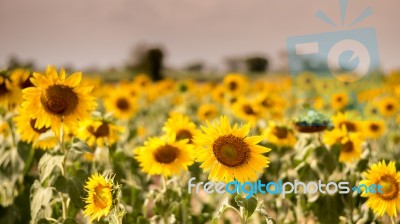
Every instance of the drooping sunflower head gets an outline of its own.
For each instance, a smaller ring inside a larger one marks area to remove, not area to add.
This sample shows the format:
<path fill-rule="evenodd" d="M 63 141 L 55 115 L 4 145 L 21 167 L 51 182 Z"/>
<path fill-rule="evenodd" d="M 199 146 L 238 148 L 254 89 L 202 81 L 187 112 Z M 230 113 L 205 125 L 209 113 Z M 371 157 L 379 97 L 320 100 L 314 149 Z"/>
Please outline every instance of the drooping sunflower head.
<path fill-rule="evenodd" d="M 181 140 L 186 139 L 188 140 L 188 143 L 192 143 L 193 139 L 193 135 L 194 136 L 198 133 L 198 129 L 197 129 L 195 124 L 186 116 L 182 114 L 173 114 L 165 123 L 162 129 L 167 135 L 175 135 L 177 140 Z"/>
<path fill-rule="evenodd" d="M 386 117 L 391 117 L 395 115 L 398 112 L 399 108 L 399 104 L 398 99 L 397 99 L 393 97 L 387 97 L 378 102 L 378 104 L 379 110 L 382 115 Z"/>
<path fill-rule="evenodd" d="M 114 94 L 110 94 L 105 100 L 105 106 L 107 110 L 107 111 L 112 112 L 115 117 L 117 118 L 124 119 L 128 119 L 132 118 L 137 110 L 136 101 L 136 99 L 131 96 L 129 90 L 130 89 L 117 89 L 119 90 L 112 93 Z"/>
<path fill-rule="evenodd" d="M 95 219 L 99 220 L 104 216 L 108 216 L 113 206 L 113 194 L 114 186 L 113 179 L 109 176 L 104 177 L 103 175 L 97 174 L 93 174 L 86 183 L 84 187 L 87 193 L 87 197 L 85 199 L 86 207 L 85 205 L 84 215 L 89 216 L 91 221 L 95 220 Z"/>
<path fill-rule="evenodd" d="M 187 170 L 189 166 L 193 163 L 192 153 L 193 149 L 193 145 L 187 144 L 188 140 L 186 139 L 177 141 L 174 135 L 165 135 L 158 138 L 156 137 L 150 138 L 145 142 L 144 146 L 139 147 L 134 150 L 135 157 L 139 162 L 143 172 L 152 175 L 162 175 L 167 177 L 173 175 L 177 175 L 183 170 Z"/>
<path fill-rule="evenodd" d="M 370 185 L 375 184 L 375 186 L 380 185 L 381 187 L 381 192 L 377 192 L 373 194 L 369 192 L 364 192 L 360 195 L 368 198 L 366 205 L 373 210 L 373 212 L 379 216 L 383 216 L 386 212 L 389 216 L 393 217 L 397 216 L 398 212 L 400 212 L 400 172 L 396 171 L 395 163 L 392 161 L 388 164 L 384 161 L 372 165 L 368 171 L 364 173 L 365 179 L 360 182 L 359 185 L 363 184 L 369 187 Z"/>
<path fill-rule="evenodd" d="M 118 141 L 119 134 L 123 133 L 124 130 L 123 127 L 115 125 L 112 121 L 101 119 L 87 119 L 87 120 L 80 122 L 79 129 L 77 135 L 81 139 L 86 141 L 91 146 L 96 145 L 102 147 L 104 144 L 111 145 Z"/>
<path fill-rule="evenodd" d="M 337 93 L 339 94 L 333 94 L 332 97 L 332 108 L 336 111 L 342 110 L 345 109 L 349 102 L 349 100 L 347 94 L 341 93 Z"/>
<path fill-rule="evenodd" d="M 206 127 L 202 127 L 203 133 L 195 136 L 194 141 L 197 147 L 194 152 L 197 161 L 202 163 L 201 166 L 205 172 L 210 170 L 209 179 L 219 181 L 229 182 L 235 179 L 241 182 L 248 181 L 255 181 L 264 168 L 268 167 L 269 159 L 262 154 L 271 150 L 267 148 L 256 144 L 264 139 L 260 136 L 254 136 L 248 137 L 250 130 L 250 123 L 240 127 L 236 124 L 231 128 L 228 118 L 225 116 L 221 116 L 220 121 L 216 121 L 212 123 L 208 122 Z"/>
<path fill-rule="evenodd" d="M 80 86 L 82 75 L 80 72 L 73 74 L 67 78 L 65 71 L 61 69 L 59 76 L 54 66 L 48 66 L 45 74 L 35 73 L 33 74 L 33 78 L 30 79 L 34 86 L 23 90 L 23 97 L 24 101 L 22 106 L 25 110 L 30 112 L 32 118 L 36 119 L 36 125 L 38 128 L 47 127 L 45 128 L 51 127 L 54 132 L 58 135 L 62 121 L 66 126 L 73 127 L 79 120 L 83 120 L 89 116 L 89 112 L 93 110 L 96 106 L 95 98 L 90 95 L 92 87 L 84 87 Z"/>
<path fill-rule="evenodd" d="M 247 79 L 241 74 L 228 74 L 228 75 L 224 77 L 223 83 L 225 88 L 225 91 L 230 94 L 235 95 L 242 93 L 247 89 Z"/>

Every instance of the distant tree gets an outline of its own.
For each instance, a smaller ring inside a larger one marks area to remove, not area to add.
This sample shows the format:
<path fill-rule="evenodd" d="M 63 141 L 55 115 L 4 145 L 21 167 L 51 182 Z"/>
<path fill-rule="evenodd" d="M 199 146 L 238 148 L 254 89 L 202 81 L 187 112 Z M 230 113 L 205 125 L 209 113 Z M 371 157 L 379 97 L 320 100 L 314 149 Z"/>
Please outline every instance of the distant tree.
<path fill-rule="evenodd" d="M 204 68 L 204 64 L 201 62 L 194 62 L 196 63 L 192 63 L 186 66 L 185 69 L 185 70 L 193 72 L 202 72 Z"/>
<path fill-rule="evenodd" d="M 267 59 L 263 57 L 258 57 L 259 56 L 255 57 L 251 57 L 246 59 L 245 62 L 247 69 L 248 72 L 266 72 L 268 69 L 268 61 Z"/>
<path fill-rule="evenodd" d="M 162 49 L 158 48 L 152 48 L 147 51 L 146 56 L 144 63 L 146 69 L 146 73 L 150 75 L 154 81 L 162 80 L 163 76 L 162 72 L 163 68 L 163 62 L 164 54 Z"/>
<path fill-rule="evenodd" d="M 155 81 L 163 79 L 163 74 L 162 74 L 164 66 L 163 62 L 164 58 L 164 53 L 162 48 L 156 47 L 152 48 L 144 44 L 139 44 L 132 52 L 131 57 L 128 63 L 127 68 L 135 72 L 139 72 L 147 74 Z"/>
<path fill-rule="evenodd" d="M 14 55 L 11 55 L 8 62 L 8 66 L 7 66 L 9 70 L 13 70 L 18 68 L 33 69 L 35 68 L 34 62 L 30 61 L 22 61 L 21 59 Z"/>

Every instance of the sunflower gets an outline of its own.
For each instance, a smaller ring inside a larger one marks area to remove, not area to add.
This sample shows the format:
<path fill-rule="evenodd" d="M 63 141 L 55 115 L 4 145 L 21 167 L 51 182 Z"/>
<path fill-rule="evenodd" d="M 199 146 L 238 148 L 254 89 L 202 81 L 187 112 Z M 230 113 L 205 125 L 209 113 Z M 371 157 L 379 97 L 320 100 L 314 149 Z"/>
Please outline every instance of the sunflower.
<path fill-rule="evenodd" d="M 83 140 L 87 141 L 87 143 L 91 146 L 97 145 L 101 147 L 105 144 L 111 145 L 117 142 L 119 134 L 123 133 L 124 129 L 120 126 L 116 126 L 113 122 L 104 120 L 88 119 L 80 123 L 78 131 L 77 136 Z"/>
<path fill-rule="evenodd" d="M 386 117 L 391 117 L 395 115 L 398 112 L 399 108 L 399 104 L 397 99 L 393 97 L 387 97 L 378 102 L 378 104 L 379 110 L 382 115 Z"/>
<path fill-rule="evenodd" d="M 255 122 L 263 116 L 263 111 L 259 105 L 255 103 L 247 101 L 246 99 L 241 98 L 235 102 L 232 107 L 234 115 L 245 121 Z"/>
<path fill-rule="evenodd" d="M 169 136 L 165 135 L 159 138 L 155 137 L 149 138 L 144 144 L 144 146 L 139 147 L 134 150 L 135 157 L 139 162 L 143 172 L 147 173 L 151 175 L 158 175 L 160 174 L 167 177 L 173 175 L 178 174 L 182 170 L 187 170 L 189 166 L 193 163 L 193 159 L 191 155 L 193 150 L 193 145 L 186 143 L 189 141 L 186 139 L 177 141 L 174 135 Z"/>
<path fill-rule="evenodd" d="M 380 137 L 384 134 L 386 127 L 386 123 L 382 120 L 380 121 L 366 121 L 362 123 L 362 128 L 363 132 L 367 138 L 371 138 L 376 139 Z"/>
<path fill-rule="evenodd" d="M 64 69 L 61 69 L 59 76 L 54 66 L 48 66 L 45 74 L 34 73 L 32 78 L 30 80 L 36 87 L 30 87 L 23 90 L 23 97 L 24 101 L 22 105 L 25 109 L 25 111 L 29 111 L 31 118 L 36 120 L 36 128 L 47 128 L 51 127 L 58 137 L 59 135 L 62 121 L 66 127 L 71 127 L 79 121 L 88 117 L 90 111 L 96 107 L 95 99 L 90 94 L 92 87 L 83 87 L 79 85 L 83 74 L 79 72 L 73 74 L 67 78 Z"/>
<path fill-rule="evenodd" d="M 85 184 L 84 188 L 87 193 L 87 197 L 83 199 L 85 199 L 86 206 L 84 212 L 85 216 L 89 216 L 91 221 L 97 218 L 98 222 L 103 216 L 107 216 L 109 214 L 113 204 L 113 189 L 114 185 L 112 177 L 105 177 L 99 174 L 93 174 Z"/>
<path fill-rule="evenodd" d="M 0 74 L 0 107 L 4 107 L 8 109 L 14 108 L 15 106 L 18 102 L 20 97 L 18 93 L 18 87 L 14 85 L 12 81 L 4 74 Z"/>
<path fill-rule="evenodd" d="M 378 117 L 379 113 L 379 109 L 378 105 L 374 102 L 371 102 L 367 103 L 367 104 L 364 109 L 364 113 L 365 117 L 370 118 L 374 118 Z"/>
<path fill-rule="evenodd" d="M 21 69 L 16 69 L 11 73 L 11 77 L 10 77 L 14 84 L 18 86 L 20 89 L 24 89 L 30 87 L 34 87 L 34 86 L 30 79 L 32 76 L 31 72 L 29 70 Z"/>
<path fill-rule="evenodd" d="M 333 94 L 332 97 L 332 108 L 336 111 L 342 110 L 345 109 L 348 104 L 349 100 L 347 94 L 341 93 L 337 94 Z"/>
<path fill-rule="evenodd" d="M 344 112 L 345 113 L 340 112 L 333 116 L 332 121 L 335 128 L 341 129 L 343 125 L 344 126 L 345 126 L 347 131 L 350 132 L 356 132 L 360 130 L 360 124 L 358 121 L 354 121 L 358 118 L 357 117 L 354 113 Z"/>
<path fill-rule="evenodd" d="M 199 131 L 196 127 L 196 126 L 187 116 L 180 114 L 172 114 L 170 118 L 166 121 L 163 128 L 161 129 L 168 135 L 174 135 L 176 136 L 176 140 L 180 140 L 187 139 L 188 143 L 192 143 L 193 139 L 193 135 L 194 137 Z"/>
<path fill-rule="evenodd" d="M 17 128 L 17 133 L 21 134 L 21 140 L 29 143 L 33 143 L 33 147 L 36 148 L 45 149 L 45 150 L 54 148 L 58 143 L 58 138 L 50 133 L 48 137 L 42 138 L 41 139 L 41 135 L 46 133 L 50 131 L 50 127 L 44 127 L 38 128 L 36 119 L 30 117 L 30 114 L 26 111 L 20 109 L 19 114 L 15 117 L 13 119 Z"/>
<path fill-rule="evenodd" d="M 118 91 L 114 91 L 113 94 L 111 94 L 104 100 L 107 111 L 112 112 L 113 114 L 116 118 L 125 119 L 129 119 L 133 117 L 137 109 L 136 102 L 135 98 L 132 97 L 128 89 L 119 89 Z"/>
<path fill-rule="evenodd" d="M 296 86 L 301 90 L 306 91 L 310 91 L 315 89 L 315 85 L 316 81 L 315 74 L 310 72 L 304 72 L 300 73 L 295 81 Z"/>
<path fill-rule="evenodd" d="M 215 87 L 212 92 L 212 96 L 215 101 L 220 103 L 224 103 L 226 96 L 224 86 L 220 85 L 219 85 Z"/>
<path fill-rule="evenodd" d="M 365 179 L 360 181 L 359 185 L 369 186 L 373 184 L 382 186 L 381 192 L 371 193 L 365 191 L 360 195 L 368 198 L 366 205 L 373 210 L 373 212 L 379 216 L 383 216 L 386 212 L 390 217 L 396 217 L 400 209 L 400 172 L 396 172 L 395 162 L 391 161 L 387 166 L 384 160 L 377 164 L 373 164 L 368 171 L 364 173 Z"/>
<path fill-rule="evenodd" d="M 218 111 L 217 107 L 213 104 L 203 104 L 198 108 L 197 113 L 197 115 L 198 119 L 202 121 L 211 120 L 216 119 L 214 118 L 218 117 Z"/>
<path fill-rule="evenodd" d="M 138 85 L 143 88 L 144 87 L 146 87 L 152 84 L 152 81 L 148 75 L 144 74 L 138 74 L 140 75 L 136 75 L 134 79 L 134 83 Z"/>
<path fill-rule="evenodd" d="M 266 136 L 267 142 L 271 143 L 278 146 L 286 146 L 290 147 L 294 146 L 296 142 L 296 138 L 292 130 L 288 127 L 284 125 L 278 125 L 273 122 L 269 122 L 268 127 L 264 132 L 263 135 Z"/>
<path fill-rule="evenodd" d="M 338 146 L 340 150 L 339 161 L 344 162 L 351 162 L 360 158 L 361 156 L 361 147 L 363 140 L 360 133 L 349 133 L 345 125 L 340 128 L 336 128 L 330 131 L 324 133 L 324 142 L 330 146 L 334 145 Z"/>
<path fill-rule="evenodd" d="M 247 79 L 241 74 L 229 74 L 224 77 L 223 82 L 225 89 L 226 92 L 233 95 L 237 95 L 243 93 L 247 88 Z"/>
<path fill-rule="evenodd" d="M 202 163 L 201 166 L 204 171 L 210 171 L 209 177 L 211 180 L 228 182 L 235 179 L 241 182 L 248 181 L 254 181 L 258 178 L 258 174 L 263 172 L 264 168 L 268 167 L 269 159 L 261 154 L 271 151 L 270 149 L 256 144 L 263 140 L 262 136 L 254 136 L 248 137 L 250 130 L 250 123 L 240 127 L 236 124 L 232 127 L 231 127 L 227 116 L 220 116 L 220 122 L 214 121 L 212 124 L 208 121 L 206 127 L 202 127 L 203 133 L 195 136 L 194 141 L 197 146 L 194 152 L 195 157 L 197 161 Z"/>

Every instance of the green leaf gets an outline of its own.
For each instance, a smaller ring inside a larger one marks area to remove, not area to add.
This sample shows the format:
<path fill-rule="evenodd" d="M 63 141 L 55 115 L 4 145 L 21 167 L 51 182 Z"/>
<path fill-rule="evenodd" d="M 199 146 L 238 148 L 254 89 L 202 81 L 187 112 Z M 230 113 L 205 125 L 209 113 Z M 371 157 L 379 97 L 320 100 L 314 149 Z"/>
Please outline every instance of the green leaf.
<path fill-rule="evenodd" d="M 52 193 L 53 193 L 51 188 L 48 188 L 42 187 L 39 181 L 35 181 L 32 187 L 31 194 L 31 213 L 32 219 L 35 223 L 37 219 L 38 221 L 42 218 L 51 217 L 52 211 L 52 207 L 51 209 L 50 202 L 52 197 Z"/>
<path fill-rule="evenodd" d="M 84 196 L 84 185 L 88 175 L 87 175 L 86 171 L 82 170 L 78 170 L 75 177 L 72 177 L 67 180 L 68 189 L 68 193 L 71 199 L 71 202 L 77 206 L 79 208 L 83 208 L 84 206 L 83 198 Z"/>
<path fill-rule="evenodd" d="M 73 218 L 69 217 L 62 223 L 65 224 L 77 224 L 77 223 Z"/>
<path fill-rule="evenodd" d="M 64 158 L 64 156 L 62 155 L 52 155 L 48 153 L 47 153 L 43 155 L 39 162 L 39 166 L 40 180 L 42 183 L 49 177 L 56 167 L 57 167 L 61 170 L 63 169 L 62 165 Z"/>
<path fill-rule="evenodd" d="M 86 142 L 80 141 L 79 142 L 73 143 L 71 147 L 73 149 L 80 152 L 85 152 L 92 153 L 94 152 Z"/>
<path fill-rule="evenodd" d="M 58 176 L 58 177 L 54 183 L 54 185 L 53 185 L 57 190 L 59 192 L 64 193 L 68 193 L 68 186 L 66 178 L 63 176 Z"/>
<path fill-rule="evenodd" d="M 248 199 L 245 198 L 240 195 L 237 195 L 235 198 L 236 203 L 241 207 L 245 209 L 244 210 L 246 217 L 250 217 L 254 212 L 257 207 L 257 202 L 258 202 L 256 197 L 254 196 L 253 196 Z"/>

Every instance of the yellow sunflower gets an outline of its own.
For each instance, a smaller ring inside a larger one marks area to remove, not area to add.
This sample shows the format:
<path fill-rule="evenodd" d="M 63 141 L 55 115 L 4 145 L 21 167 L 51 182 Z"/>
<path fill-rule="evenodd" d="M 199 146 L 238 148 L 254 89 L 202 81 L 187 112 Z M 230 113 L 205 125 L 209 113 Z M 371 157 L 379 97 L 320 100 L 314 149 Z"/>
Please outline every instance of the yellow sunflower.
<path fill-rule="evenodd" d="M 18 87 L 14 85 L 12 81 L 9 78 L 2 74 L 0 74 L 0 107 L 4 107 L 5 108 L 10 109 L 15 107 L 19 100 Z"/>
<path fill-rule="evenodd" d="M 62 121 L 66 127 L 71 127 L 79 121 L 89 117 L 89 112 L 93 110 L 96 106 L 95 98 L 90 95 L 92 87 L 83 87 L 79 85 L 83 74 L 79 72 L 73 74 L 67 78 L 64 69 L 61 69 L 59 76 L 54 66 L 48 66 L 45 74 L 34 73 L 32 78 L 30 80 L 36 87 L 30 87 L 23 90 L 23 97 L 24 101 L 22 105 L 26 110 L 24 111 L 29 111 L 31 117 L 36 120 L 36 128 L 47 128 L 51 127 L 58 137 L 59 135 Z"/>
<path fill-rule="evenodd" d="M 116 125 L 110 121 L 100 120 L 96 120 L 88 119 L 80 123 L 78 131 L 77 136 L 78 137 L 85 141 L 91 146 L 97 145 L 101 147 L 105 144 L 110 145 L 116 143 L 119 137 L 119 134 L 123 133 L 124 130 L 123 127 Z"/>
<path fill-rule="evenodd" d="M 128 119 L 132 118 L 135 114 L 137 110 L 136 101 L 130 94 L 129 90 L 127 89 L 117 89 L 119 90 L 113 92 L 113 94 L 110 94 L 104 101 L 107 111 L 112 112 L 115 117 L 117 118 L 124 119 Z"/>
<path fill-rule="evenodd" d="M 168 135 L 174 135 L 176 136 L 176 140 L 180 140 L 187 139 L 188 143 L 192 143 L 193 139 L 193 135 L 194 137 L 199 131 L 196 127 L 196 126 L 187 116 L 180 114 L 173 114 L 165 123 L 163 128 L 161 129 Z"/>
<path fill-rule="evenodd" d="M 226 97 L 225 90 L 223 85 L 219 85 L 215 87 L 212 92 L 212 96 L 215 101 L 219 103 L 224 103 Z"/>
<path fill-rule="evenodd" d="M 144 87 L 146 87 L 150 85 L 151 83 L 152 85 L 152 81 L 148 75 L 144 74 L 138 74 L 140 75 L 136 75 L 134 79 L 134 83 L 138 85 L 143 88 Z"/>
<path fill-rule="evenodd" d="M 84 188 L 87 193 L 87 197 L 83 199 L 85 199 L 86 206 L 84 212 L 85 216 L 89 216 L 91 221 L 97 218 L 98 222 L 103 216 L 107 216 L 109 214 L 113 204 L 113 196 L 112 192 L 114 183 L 112 178 L 108 177 L 104 177 L 99 174 L 93 174 L 85 184 Z"/>
<path fill-rule="evenodd" d="M 11 77 L 10 77 L 14 84 L 18 86 L 20 89 L 24 89 L 29 87 L 33 87 L 34 86 L 30 79 L 32 76 L 30 71 L 29 70 L 21 69 L 16 69 L 11 73 Z"/>
<path fill-rule="evenodd" d="M 147 173 L 151 175 L 158 175 L 160 174 L 167 177 L 173 175 L 179 174 L 180 170 L 188 170 L 188 166 L 190 166 L 193 162 L 192 153 L 193 149 L 193 145 L 186 143 L 189 141 L 186 139 L 178 141 L 174 135 L 169 136 L 165 135 L 159 138 L 155 137 L 149 138 L 144 144 L 144 146 L 139 147 L 134 150 L 135 157 L 139 162 L 143 172 Z"/>
<path fill-rule="evenodd" d="M 345 126 L 347 131 L 350 132 L 356 132 L 361 130 L 359 121 L 355 121 L 358 119 L 356 115 L 353 113 L 347 112 L 341 113 L 343 112 L 340 112 L 333 116 L 332 121 L 335 128 L 341 129 L 343 125 L 344 126 Z"/>
<path fill-rule="evenodd" d="M 385 121 L 381 120 L 382 121 L 366 121 L 362 123 L 362 128 L 364 135 L 368 138 L 376 139 L 380 137 L 385 133 L 386 125 Z"/>
<path fill-rule="evenodd" d="M 235 116 L 245 121 L 253 122 L 253 123 L 257 121 L 258 119 L 262 118 L 264 112 L 261 107 L 257 104 L 252 102 L 247 101 L 246 99 L 241 98 L 235 102 L 232 107 Z"/>
<path fill-rule="evenodd" d="M 225 89 L 226 92 L 233 95 L 237 95 L 243 93 L 247 88 L 247 81 L 246 77 L 241 74 L 228 74 L 228 75 L 224 77 L 223 82 Z"/>
<path fill-rule="evenodd" d="M 382 115 L 386 117 L 391 117 L 395 115 L 398 112 L 399 108 L 399 104 L 398 99 L 397 99 L 393 97 L 387 97 L 378 102 L 378 104 L 379 110 Z"/>
<path fill-rule="evenodd" d="M 295 81 L 296 86 L 301 90 L 306 91 L 311 91 L 315 89 L 315 85 L 316 81 L 315 74 L 310 72 L 302 72 L 304 73 L 300 73 Z"/>
<path fill-rule="evenodd" d="M 198 108 L 197 112 L 197 116 L 199 120 L 204 121 L 208 120 L 212 120 L 218 117 L 218 108 L 213 104 L 203 104 Z"/>
<path fill-rule="evenodd" d="M 333 94 L 332 97 L 332 108 L 336 111 L 342 110 L 345 109 L 349 102 L 349 100 L 347 94 L 341 93 L 337 93 L 339 94 Z"/>
<path fill-rule="evenodd" d="M 391 161 L 387 166 L 384 160 L 377 164 L 373 164 L 368 171 L 364 173 L 365 179 L 360 181 L 359 185 L 369 186 L 373 184 L 382 186 L 381 192 L 372 193 L 364 191 L 361 196 L 368 198 L 366 205 L 373 210 L 373 212 L 379 216 L 383 216 L 385 213 L 392 217 L 396 217 L 400 210 L 400 172 L 396 172 L 395 162 Z"/>
<path fill-rule="evenodd" d="M 44 127 L 38 128 L 36 119 L 30 117 L 30 113 L 21 109 L 16 117 L 12 118 L 17 128 L 17 133 L 19 133 L 22 141 L 29 143 L 33 143 L 33 147 L 47 150 L 55 147 L 58 143 L 58 138 L 54 135 L 49 134 L 49 136 L 44 138 L 40 138 L 42 134 L 44 134 L 49 131 L 50 131 L 50 127 Z"/>
<path fill-rule="evenodd" d="M 339 161 L 344 162 L 351 162 L 360 158 L 361 156 L 361 151 L 362 151 L 361 147 L 363 140 L 360 134 L 355 132 L 349 133 L 346 128 L 346 126 L 342 126 L 340 129 L 336 128 L 330 131 L 325 132 L 324 137 L 324 142 L 330 146 L 335 145 L 339 146 L 340 150 Z"/>
<path fill-rule="evenodd" d="M 210 170 L 209 179 L 216 181 L 222 181 L 229 182 L 235 179 L 241 182 L 250 181 L 255 181 L 260 173 L 262 173 L 264 168 L 268 167 L 269 159 L 262 154 L 270 151 L 270 149 L 256 144 L 263 140 L 262 136 L 254 136 L 248 137 L 250 130 L 250 123 L 240 127 L 236 124 L 231 128 L 228 118 L 225 116 L 221 116 L 219 123 L 216 121 L 212 123 L 208 122 L 206 127 L 202 127 L 203 133 L 195 136 L 194 141 L 197 147 L 194 152 L 195 157 L 197 161 L 202 163 L 201 166 L 205 172 Z"/>
<path fill-rule="evenodd" d="M 269 122 L 268 124 L 268 128 L 264 131 L 263 135 L 266 137 L 267 141 L 268 142 L 278 146 L 286 146 L 290 147 L 294 146 L 297 140 L 292 130 L 288 127 L 284 125 L 278 125 L 274 122 Z"/>

